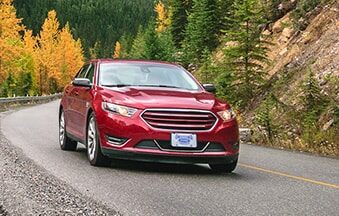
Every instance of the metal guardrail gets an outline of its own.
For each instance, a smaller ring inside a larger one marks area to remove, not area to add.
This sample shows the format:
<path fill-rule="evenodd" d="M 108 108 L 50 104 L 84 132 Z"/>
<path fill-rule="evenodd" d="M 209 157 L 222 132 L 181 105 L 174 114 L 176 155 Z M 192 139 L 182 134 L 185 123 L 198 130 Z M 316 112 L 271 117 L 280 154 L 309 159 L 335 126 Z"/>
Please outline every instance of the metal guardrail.
<path fill-rule="evenodd" d="M 18 97 L 4 98 L 0 98 L 0 107 L 5 107 L 9 106 L 13 104 L 19 104 L 36 103 L 41 102 L 48 101 L 60 98 L 62 94 L 63 93 L 58 93 L 56 94 L 44 96 L 40 96 L 24 97 Z"/>

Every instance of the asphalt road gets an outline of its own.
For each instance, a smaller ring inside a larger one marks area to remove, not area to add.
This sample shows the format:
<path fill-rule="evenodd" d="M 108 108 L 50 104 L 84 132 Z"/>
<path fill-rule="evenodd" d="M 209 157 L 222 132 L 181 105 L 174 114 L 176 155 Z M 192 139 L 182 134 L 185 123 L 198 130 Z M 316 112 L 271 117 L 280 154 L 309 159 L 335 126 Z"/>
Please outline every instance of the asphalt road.
<path fill-rule="evenodd" d="M 84 194 L 125 215 L 339 215 L 339 160 L 277 150 L 248 145 L 241 145 L 240 164 L 233 174 L 212 174 L 208 167 L 204 165 L 170 165 L 124 161 L 113 161 L 112 166 L 108 168 L 96 168 L 89 165 L 84 148 L 80 146 L 76 152 L 62 152 L 58 145 L 58 127 L 57 120 L 58 101 L 21 110 L 8 115 L 1 122 L 1 131 L 12 144 L 22 149 L 24 153 L 36 163 L 44 168 L 50 173 Z"/>

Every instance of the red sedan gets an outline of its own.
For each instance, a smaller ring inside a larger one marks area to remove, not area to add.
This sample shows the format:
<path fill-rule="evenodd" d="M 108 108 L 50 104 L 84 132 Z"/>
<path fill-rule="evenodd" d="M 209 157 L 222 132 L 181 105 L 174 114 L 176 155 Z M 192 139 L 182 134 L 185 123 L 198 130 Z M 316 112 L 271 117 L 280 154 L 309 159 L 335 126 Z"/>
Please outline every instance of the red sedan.
<path fill-rule="evenodd" d="M 62 150 L 76 150 L 77 142 L 85 144 L 90 165 L 99 166 L 107 165 L 111 158 L 127 159 L 143 161 L 189 164 L 200 163 L 208 163 L 212 170 L 220 172 L 231 172 L 236 168 L 239 152 L 239 131 L 237 121 L 234 113 L 228 104 L 217 99 L 212 93 L 215 89 L 212 85 L 202 85 L 188 72 L 180 66 L 168 63 L 149 61 L 103 60 L 92 61 L 82 67 L 71 84 L 65 87 L 64 93 L 61 101 L 59 115 L 59 142 Z"/>

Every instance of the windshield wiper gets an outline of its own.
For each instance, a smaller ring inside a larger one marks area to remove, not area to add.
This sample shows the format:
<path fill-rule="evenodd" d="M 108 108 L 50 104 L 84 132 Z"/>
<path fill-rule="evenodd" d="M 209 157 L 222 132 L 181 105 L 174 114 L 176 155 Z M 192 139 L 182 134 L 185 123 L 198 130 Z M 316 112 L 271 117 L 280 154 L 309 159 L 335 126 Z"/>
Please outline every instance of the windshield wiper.
<path fill-rule="evenodd" d="M 103 85 L 101 86 L 108 87 L 116 87 L 118 88 L 135 86 L 133 87 L 155 87 L 166 88 L 170 88 L 181 89 L 180 87 L 167 85 L 139 85 L 123 84 L 116 84 L 114 85 Z"/>
<path fill-rule="evenodd" d="M 115 87 L 119 88 L 132 86 L 133 85 L 125 84 L 116 84 L 114 85 L 103 85 L 101 86 L 108 87 Z"/>
<path fill-rule="evenodd" d="M 181 88 L 176 86 L 162 85 L 137 85 L 140 87 L 153 87 L 168 88 L 174 88 L 179 89 Z"/>

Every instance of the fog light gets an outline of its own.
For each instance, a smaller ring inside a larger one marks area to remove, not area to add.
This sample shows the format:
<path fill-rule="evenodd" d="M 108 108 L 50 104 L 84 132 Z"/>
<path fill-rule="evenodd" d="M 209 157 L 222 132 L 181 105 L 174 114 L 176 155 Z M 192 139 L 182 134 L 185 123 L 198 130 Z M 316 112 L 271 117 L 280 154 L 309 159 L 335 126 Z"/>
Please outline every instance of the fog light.
<path fill-rule="evenodd" d="M 107 141 L 111 144 L 116 145 L 122 145 L 129 139 L 116 137 L 106 135 L 106 137 L 105 135 Z"/>

